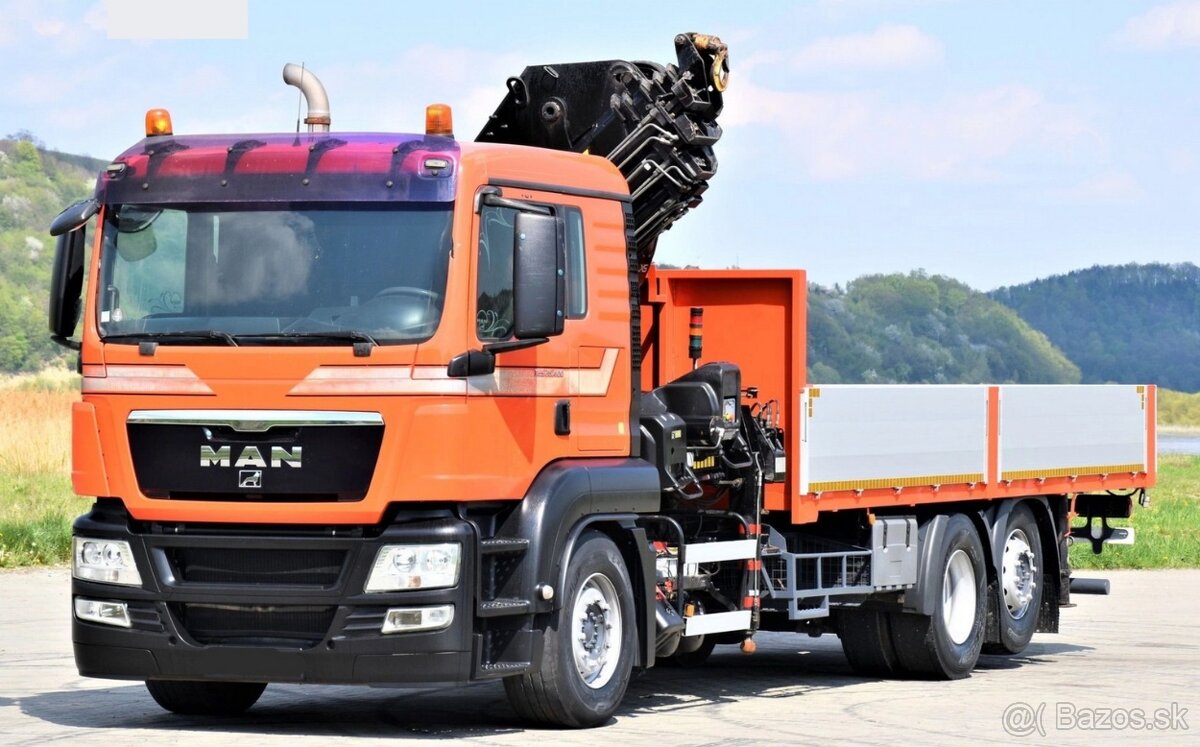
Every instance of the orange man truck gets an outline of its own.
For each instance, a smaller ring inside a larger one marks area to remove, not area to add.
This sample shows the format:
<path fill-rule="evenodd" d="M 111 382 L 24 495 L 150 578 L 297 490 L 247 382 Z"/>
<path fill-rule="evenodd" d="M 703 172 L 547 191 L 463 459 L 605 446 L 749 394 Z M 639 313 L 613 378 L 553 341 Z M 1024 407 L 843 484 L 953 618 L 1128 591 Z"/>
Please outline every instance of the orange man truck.
<path fill-rule="evenodd" d="M 64 210 L 50 230 L 58 239 L 49 322 L 56 340 L 79 351 L 83 400 L 73 405 L 73 489 L 96 502 L 74 525 L 72 605 L 75 660 L 82 675 L 145 681 L 154 700 L 175 713 L 227 714 L 250 708 L 269 682 L 405 685 L 502 679 L 514 709 L 528 721 L 576 728 L 603 724 L 618 709 L 632 672 L 666 660 L 695 664 L 722 643 L 753 651 L 756 630 L 838 633 L 854 670 L 879 676 L 964 678 L 982 652 L 1019 653 L 1036 631 L 1055 632 L 1071 584 L 1066 549 L 1073 533 L 1094 543 L 1132 540 L 1131 530 L 1109 528 L 1155 480 L 1153 386 L 814 386 L 805 380 L 805 275 L 800 271 L 657 270 L 651 263 L 657 237 L 699 200 L 717 166 L 713 151 L 728 73 L 727 49 L 716 36 L 676 36 L 677 65 L 610 61 L 531 67 L 509 81 L 507 95 L 474 143 L 454 140 L 448 106 L 430 106 L 425 134 L 332 133 L 324 88 L 299 66 L 284 69 L 310 103 L 304 133 L 176 136 L 166 110 L 148 112 L 146 137 L 100 173 L 94 197 Z M 83 227 L 95 215 L 97 228 L 85 274 Z"/>

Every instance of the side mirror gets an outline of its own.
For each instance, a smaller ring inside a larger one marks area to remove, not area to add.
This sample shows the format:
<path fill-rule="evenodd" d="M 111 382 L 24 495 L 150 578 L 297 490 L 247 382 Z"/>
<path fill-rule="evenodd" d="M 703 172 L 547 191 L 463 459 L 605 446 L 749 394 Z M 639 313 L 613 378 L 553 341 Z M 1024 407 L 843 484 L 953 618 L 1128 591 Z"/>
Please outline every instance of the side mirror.
<path fill-rule="evenodd" d="M 79 343 L 70 339 L 79 318 L 81 293 L 83 284 L 84 236 L 85 230 L 81 227 L 58 236 L 51 278 L 49 310 L 49 327 L 54 341 L 72 349 L 79 349 Z"/>
<path fill-rule="evenodd" d="M 565 282 L 565 234 L 555 216 L 528 212 L 517 212 L 514 223 L 513 282 L 514 339 L 519 340 L 531 340 L 559 335 L 563 333 L 566 305 Z"/>
<path fill-rule="evenodd" d="M 80 228 L 94 215 L 99 211 L 99 202 L 93 198 L 79 200 L 61 211 L 51 223 L 50 236 L 59 237 Z"/>

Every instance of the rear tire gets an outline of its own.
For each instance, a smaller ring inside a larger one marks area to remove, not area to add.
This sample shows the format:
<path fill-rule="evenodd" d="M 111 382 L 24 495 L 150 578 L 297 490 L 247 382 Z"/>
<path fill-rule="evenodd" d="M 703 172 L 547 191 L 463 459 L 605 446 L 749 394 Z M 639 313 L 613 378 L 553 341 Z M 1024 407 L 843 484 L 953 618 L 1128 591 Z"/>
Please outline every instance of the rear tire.
<path fill-rule="evenodd" d="M 845 654 L 853 671 L 859 675 L 869 677 L 891 677 L 900 673 L 901 669 L 891 635 L 890 614 L 869 608 L 842 612 L 838 622 L 838 634 Z"/>
<path fill-rule="evenodd" d="M 1043 584 L 1043 555 L 1039 531 L 1035 517 L 1027 505 L 1021 503 L 1009 514 L 1003 535 L 1004 539 L 999 572 L 999 588 L 996 600 L 1000 641 L 983 645 L 983 653 L 997 655 L 1019 654 L 1028 646 L 1037 627 L 1040 614 Z"/>
<path fill-rule="evenodd" d="M 145 685 L 153 699 L 164 709 L 180 715 L 231 716 L 243 713 L 256 703 L 266 687 L 266 683 L 221 682 L 160 680 L 147 680 Z"/>
<path fill-rule="evenodd" d="M 535 724 L 572 728 L 594 727 L 607 722 L 617 710 L 629 683 L 635 651 L 637 619 L 629 577 L 620 552 L 611 539 L 599 532 L 589 531 L 580 538 L 569 561 L 563 598 L 563 605 L 546 631 L 539 671 L 507 678 L 503 682 L 510 704 L 523 720 Z"/>
<path fill-rule="evenodd" d="M 910 674 L 938 679 L 959 679 L 967 676 L 973 669 L 981 652 L 987 603 L 985 592 L 986 575 L 982 544 L 973 523 L 963 514 L 954 514 L 948 522 L 940 547 L 934 556 L 940 569 L 936 608 L 933 616 L 899 612 L 890 614 L 891 636 L 900 666 Z"/>

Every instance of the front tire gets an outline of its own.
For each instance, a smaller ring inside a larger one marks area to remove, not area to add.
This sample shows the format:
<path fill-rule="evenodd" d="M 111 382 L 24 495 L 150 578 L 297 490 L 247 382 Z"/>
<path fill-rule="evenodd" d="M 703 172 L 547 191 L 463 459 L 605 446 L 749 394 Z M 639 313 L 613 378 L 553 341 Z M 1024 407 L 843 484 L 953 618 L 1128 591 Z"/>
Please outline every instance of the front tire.
<path fill-rule="evenodd" d="M 220 682 L 160 680 L 147 680 L 145 685 L 153 699 L 166 710 L 180 715 L 231 716 L 243 713 L 256 703 L 266 687 L 266 683 Z"/>
<path fill-rule="evenodd" d="M 613 541 L 600 532 L 588 531 L 580 538 L 569 561 L 563 598 L 563 605 L 546 631 L 539 671 L 504 679 L 504 683 L 509 702 L 520 717 L 530 723 L 570 728 L 586 728 L 601 725 L 614 715 L 629 684 L 636 643 L 636 616 L 630 581 L 622 556 Z"/>
<path fill-rule="evenodd" d="M 1028 646 L 1037 627 L 1040 613 L 1043 584 L 1043 556 L 1039 530 L 1034 515 L 1027 505 L 1020 504 L 1009 515 L 1004 533 L 997 605 L 1000 641 L 983 645 L 983 653 L 1001 655 L 1019 654 Z"/>
<path fill-rule="evenodd" d="M 656 660 L 656 664 L 661 664 L 668 667 L 687 668 L 693 668 L 703 666 L 707 661 L 713 652 L 717 643 L 716 637 L 710 634 L 705 636 L 696 648 L 685 651 L 678 650 L 671 656 Z"/>
<path fill-rule="evenodd" d="M 982 544 L 973 523 L 963 514 L 955 514 L 950 519 L 935 557 L 941 570 L 935 614 L 925 615 L 898 612 L 890 614 L 891 635 L 900 667 L 908 673 L 938 679 L 959 679 L 967 676 L 976 664 L 982 649 L 987 601 L 985 594 L 986 576 Z"/>

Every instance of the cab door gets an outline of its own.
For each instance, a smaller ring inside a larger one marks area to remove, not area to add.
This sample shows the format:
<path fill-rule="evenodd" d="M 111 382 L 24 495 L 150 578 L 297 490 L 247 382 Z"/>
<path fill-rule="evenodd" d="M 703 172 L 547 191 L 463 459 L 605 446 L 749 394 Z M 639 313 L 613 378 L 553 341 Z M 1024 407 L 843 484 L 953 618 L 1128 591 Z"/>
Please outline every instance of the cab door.
<path fill-rule="evenodd" d="M 563 333 L 533 347 L 496 354 L 496 372 L 489 377 L 472 377 L 469 389 L 473 421 L 479 424 L 469 438 L 495 473 L 535 475 L 547 462 L 566 456 L 629 454 L 629 307 L 621 205 L 613 201 L 522 190 L 506 190 L 505 196 L 550 208 L 562 221 L 566 236 L 566 316 Z M 482 204 L 476 218 L 472 294 L 476 341 L 479 346 L 513 339 L 512 266 L 514 208 Z M 597 257 L 605 243 L 617 256 L 604 259 Z M 596 220 L 597 207 L 608 215 L 605 221 Z M 595 273 L 600 267 L 608 270 L 602 277 Z"/>

